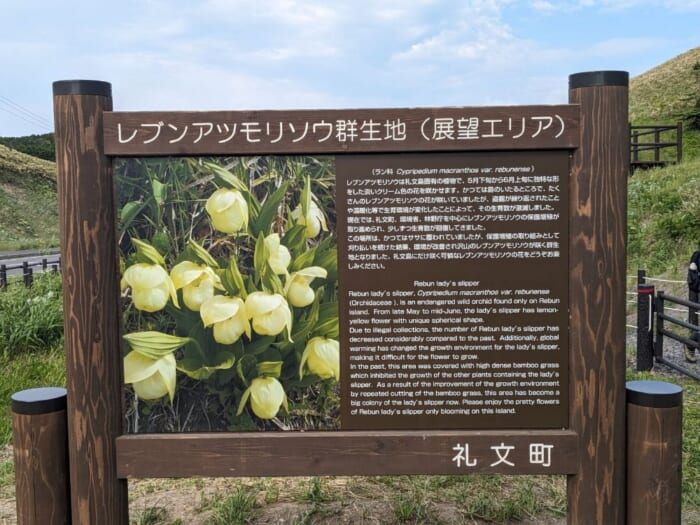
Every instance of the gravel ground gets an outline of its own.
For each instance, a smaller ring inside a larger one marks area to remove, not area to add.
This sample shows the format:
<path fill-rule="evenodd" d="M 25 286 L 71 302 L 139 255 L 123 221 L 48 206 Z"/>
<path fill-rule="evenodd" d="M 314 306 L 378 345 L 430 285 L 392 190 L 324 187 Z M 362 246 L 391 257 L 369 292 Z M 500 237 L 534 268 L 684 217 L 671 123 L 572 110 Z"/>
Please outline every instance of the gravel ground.
<path fill-rule="evenodd" d="M 685 345 L 669 337 L 664 337 L 663 355 L 665 359 L 679 366 L 687 369 L 697 375 L 700 375 L 700 354 L 696 349 L 696 354 L 698 357 L 698 362 L 694 363 L 687 362 L 685 358 Z M 632 351 L 627 353 L 627 367 L 631 370 L 636 370 L 636 350 L 637 338 L 636 329 L 627 327 L 627 349 L 632 348 Z M 685 374 L 673 368 L 654 361 L 653 370 L 658 373 L 670 377 L 687 377 Z"/>

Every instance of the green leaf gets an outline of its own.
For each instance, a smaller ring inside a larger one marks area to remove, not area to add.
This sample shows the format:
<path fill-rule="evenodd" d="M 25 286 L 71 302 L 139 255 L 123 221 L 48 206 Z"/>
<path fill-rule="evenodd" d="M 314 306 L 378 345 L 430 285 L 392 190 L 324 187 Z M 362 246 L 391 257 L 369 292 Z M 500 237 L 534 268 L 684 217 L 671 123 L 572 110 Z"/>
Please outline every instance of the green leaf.
<path fill-rule="evenodd" d="M 128 230 L 134 220 L 139 214 L 146 207 L 145 203 L 138 201 L 130 201 L 125 204 L 119 212 L 120 228 L 120 238 L 124 232 Z"/>
<path fill-rule="evenodd" d="M 178 363 L 177 369 L 195 380 L 203 380 L 207 379 L 217 371 L 230 369 L 234 364 L 235 359 L 232 353 L 227 351 L 219 351 L 208 361 L 213 361 L 208 364 L 201 364 L 201 356 L 197 355 L 185 355 Z"/>
<path fill-rule="evenodd" d="M 314 265 L 314 263 L 317 247 L 315 247 L 301 253 L 292 261 L 290 265 L 290 269 L 292 272 L 301 270 L 302 269 Z"/>
<path fill-rule="evenodd" d="M 257 371 L 259 376 L 266 376 L 270 377 L 279 378 L 282 371 L 283 361 L 265 361 L 257 364 Z"/>
<path fill-rule="evenodd" d="M 123 337 L 128 343 L 132 349 L 146 356 L 157 359 L 173 352 L 188 343 L 194 341 L 189 337 L 179 337 L 155 331 L 143 331 L 124 335 Z"/>
<path fill-rule="evenodd" d="M 152 186 L 153 196 L 157 205 L 162 206 L 165 202 L 169 184 L 165 183 L 162 183 L 154 178 L 151 182 Z"/>
<path fill-rule="evenodd" d="M 134 238 L 130 240 L 137 250 L 137 260 L 140 262 L 145 262 L 165 266 L 165 261 L 161 254 L 150 244 L 148 242 Z"/>
<path fill-rule="evenodd" d="M 260 233 L 257 238 L 254 255 L 254 267 L 256 274 L 261 279 L 263 275 L 268 264 L 268 260 L 270 255 L 264 241 L 264 237 L 263 233 Z"/>
<path fill-rule="evenodd" d="M 282 352 L 288 352 L 291 348 L 302 347 L 303 346 L 317 323 L 319 314 L 319 307 L 320 293 L 317 292 L 314 301 L 306 311 L 304 315 L 294 322 L 294 330 L 291 335 L 292 342 L 284 342 L 279 344 L 279 347 Z"/>
<path fill-rule="evenodd" d="M 311 336 L 324 336 L 333 339 L 339 339 L 339 327 L 338 306 L 338 302 L 327 302 L 320 304 L 318 321 L 312 332 Z"/>
<path fill-rule="evenodd" d="M 261 277 L 261 282 L 263 289 L 269 292 L 273 293 L 277 293 L 284 296 L 284 287 L 278 275 L 275 274 L 270 267 L 269 264 L 266 264 Z"/>
<path fill-rule="evenodd" d="M 239 359 L 236 365 L 236 370 L 240 379 L 244 385 L 248 386 L 251 380 L 255 378 L 257 373 L 257 359 L 251 355 L 245 355 L 240 359 Z"/>
<path fill-rule="evenodd" d="M 333 247 L 323 251 L 317 250 L 314 260 L 314 265 L 322 267 L 327 270 L 327 274 L 326 281 L 332 282 L 337 280 L 338 270 L 338 255 L 337 248 Z"/>
<path fill-rule="evenodd" d="M 302 213 L 304 217 L 308 216 L 311 204 L 311 187 L 310 178 L 307 174 L 304 178 L 304 186 L 300 198 L 300 202 L 302 209 Z"/>
<path fill-rule="evenodd" d="M 302 253 L 306 249 L 305 240 L 305 226 L 301 225 L 294 225 L 285 233 L 280 242 L 289 249 L 291 253 Z"/>
<path fill-rule="evenodd" d="M 236 189 L 240 191 L 245 195 L 249 194 L 248 188 L 242 181 L 227 170 L 216 164 L 211 162 L 205 162 L 203 165 L 207 170 L 213 174 L 218 183 L 226 187 Z"/>
<path fill-rule="evenodd" d="M 273 193 L 268 197 L 260 209 L 257 217 L 251 224 L 251 231 L 254 236 L 262 233 L 266 233 L 272 230 L 272 224 L 278 212 L 280 204 L 284 198 L 288 186 L 288 182 L 285 182 Z"/>
<path fill-rule="evenodd" d="M 187 245 L 187 249 L 191 252 L 193 256 L 201 262 L 212 268 L 217 269 L 219 268 L 219 266 L 215 259 L 200 245 L 194 240 L 190 239 Z"/>
<path fill-rule="evenodd" d="M 236 414 L 238 416 L 240 416 L 245 408 L 245 406 L 250 395 L 250 388 L 249 388 L 244 391 L 244 392 L 239 403 L 238 408 Z"/>
<path fill-rule="evenodd" d="M 263 336 L 256 339 L 245 346 L 245 351 L 246 355 L 255 356 L 261 354 L 267 350 L 273 344 L 275 340 L 275 336 Z"/>

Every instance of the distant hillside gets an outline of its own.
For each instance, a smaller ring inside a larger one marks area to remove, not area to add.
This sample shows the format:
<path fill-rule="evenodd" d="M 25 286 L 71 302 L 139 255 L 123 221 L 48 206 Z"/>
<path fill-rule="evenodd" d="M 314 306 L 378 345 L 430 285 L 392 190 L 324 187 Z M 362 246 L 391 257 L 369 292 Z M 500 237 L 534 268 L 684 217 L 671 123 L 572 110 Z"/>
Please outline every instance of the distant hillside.
<path fill-rule="evenodd" d="M 677 120 L 684 117 L 694 109 L 700 95 L 700 88 L 698 84 L 700 77 L 700 47 L 696 47 L 630 80 L 630 119 L 636 124 L 653 123 L 666 120 Z M 699 68 L 694 69 L 697 63 Z"/>
<path fill-rule="evenodd" d="M 10 148 L 18 151 L 41 159 L 55 161 L 55 145 L 53 132 L 48 134 L 24 136 L 22 137 L 0 137 L 0 145 L 4 145 Z"/>
<path fill-rule="evenodd" d="M 59 239 L 55 165 L 54 163 L 27 155 L 0 145 L 0 251 L 42 247 L 58 245 Z"/>
<path fill-rule="evenodd" d="M 673 124 L 679 121 L 684 121 L 684 135 L 683 146 L 685 159 L 700 157 L 700 47 L 696 47 L 630 80 L 630 99 L 629 116 L 632 123 L 637 125 L 650 124 Z"/>

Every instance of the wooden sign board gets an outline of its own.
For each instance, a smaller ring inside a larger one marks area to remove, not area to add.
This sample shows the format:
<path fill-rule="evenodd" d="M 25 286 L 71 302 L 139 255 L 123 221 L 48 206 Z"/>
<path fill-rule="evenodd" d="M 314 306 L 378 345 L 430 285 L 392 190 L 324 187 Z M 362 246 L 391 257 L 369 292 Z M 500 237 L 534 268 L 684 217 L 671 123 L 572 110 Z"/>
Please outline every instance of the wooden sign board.
<path fill-rule="evenodd" d="M 615 285 L 624 282 L 625 190 L 627 167 L 627 73 L 598 71 L 570 77 L 570 105 L 503 108 L 449 108 L 357 110 L 178 112 L 111 112 L 111 86 L 100 82 L 67 81 L 54 84 L 64 274 L 72 504 L 75 519 L 88 523 L 122 523 L 126 512 L 126 476 L 374 474 L 496 472 L 569 474 L 569 522 L 624 523 L 624 294 Z M 120 402 L 122 384 L 117 305 L 118 299 L 112 156 L 303 154 L 336 154 L 339 218 L 343 348 L 342 431 L 309 433 L 124 435 Z"/>

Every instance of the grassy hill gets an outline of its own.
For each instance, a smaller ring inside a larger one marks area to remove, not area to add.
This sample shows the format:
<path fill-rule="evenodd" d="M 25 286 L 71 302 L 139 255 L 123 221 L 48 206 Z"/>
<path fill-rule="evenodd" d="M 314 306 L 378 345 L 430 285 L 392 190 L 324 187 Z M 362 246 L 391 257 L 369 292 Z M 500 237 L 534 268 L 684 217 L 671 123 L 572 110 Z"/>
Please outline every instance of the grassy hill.
<path fill-rule="evenodd" d="M 684 122 L 683 159 L 682 164 L 646 171 L 637 171 L 630 179 L 628 205 L 628 267 L 631 273 L 638 268 L 644 268 L 653 275 L 665 275 L 683 279 L 687 262 L 700 241 L 700 129 L 694 126 L 692 116 L 700 107 L 700 46 L 686 52 L 632 79 L 630 83 L 630 120 L 635 124 L 650 124 Z"/>
<path fill-rule="evenodd" d="M 55 166 L 53 162 L 43 160 L 18 152 L 0 144 L 0 251 L 30 248 L 38 248 L 58 245 L 59 240 Z"/>
<path fill-rule="evenodd" d="M 685 159 L 700 157 L 700 46 L 686 52 L 630 80 L 630 97 L 629 118 L 634 125 L 657 124 L 674 124 L 679 121 L 684 121 L 683 155 Z"/>

